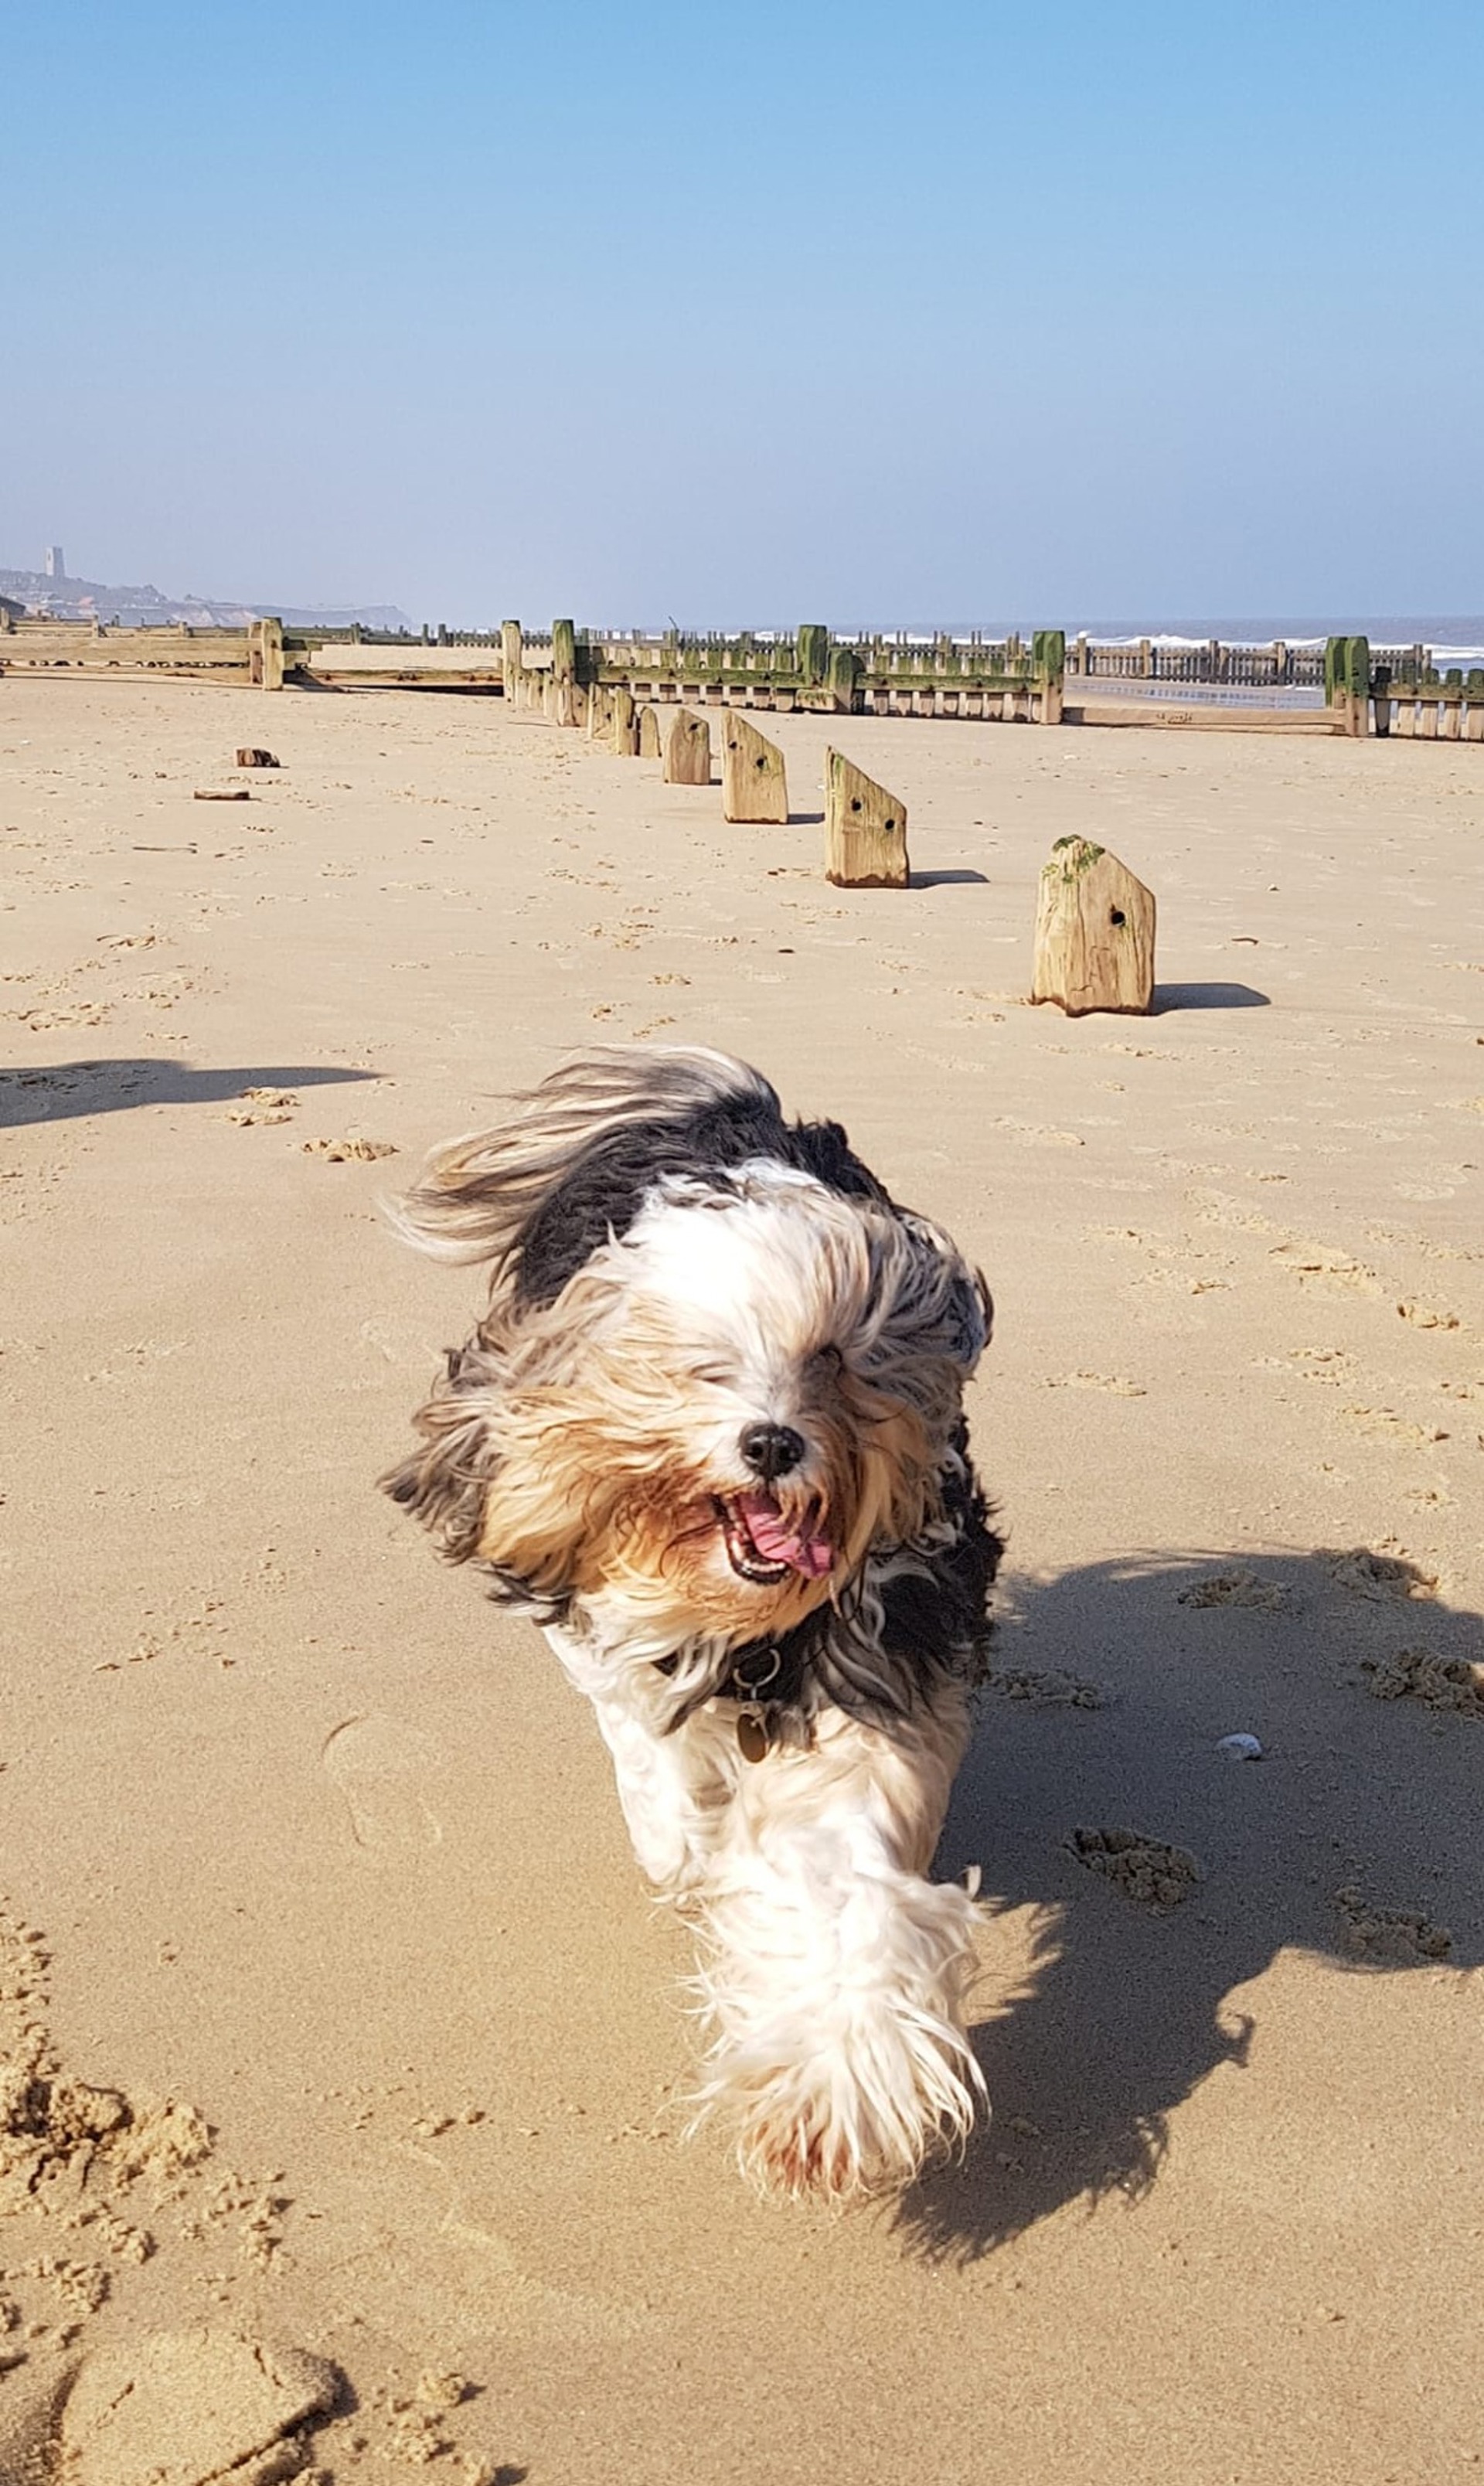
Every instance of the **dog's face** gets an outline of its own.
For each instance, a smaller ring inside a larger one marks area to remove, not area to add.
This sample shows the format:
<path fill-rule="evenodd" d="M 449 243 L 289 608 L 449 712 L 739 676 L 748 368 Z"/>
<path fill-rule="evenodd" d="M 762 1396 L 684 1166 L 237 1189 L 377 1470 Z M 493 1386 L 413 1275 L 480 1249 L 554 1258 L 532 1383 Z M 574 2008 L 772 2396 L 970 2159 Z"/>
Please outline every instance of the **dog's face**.
<path fill-rule="evenodd" d="M 984 1298 L 963 1262 L 925 1229 L 781 1168 L 759 1168 L 724 1186 L 673 1180 L 649 1202 L 622 1238 L 594 1251 L 553 1302 L 529 1310 L 501 1304 L 421 1420 L 432 1450 L 400 1471 L 393 1488 L 443 1533 L 450 1552 L 474 1555 L 541 1598 L 614 1601 L 658 1641 L 718 1635 L 741 1641 L 784 1631 L 850 1580 L 873 1543 L 910 1539 L 928 1520 L 964 1378 L 986 1335 Z"/>

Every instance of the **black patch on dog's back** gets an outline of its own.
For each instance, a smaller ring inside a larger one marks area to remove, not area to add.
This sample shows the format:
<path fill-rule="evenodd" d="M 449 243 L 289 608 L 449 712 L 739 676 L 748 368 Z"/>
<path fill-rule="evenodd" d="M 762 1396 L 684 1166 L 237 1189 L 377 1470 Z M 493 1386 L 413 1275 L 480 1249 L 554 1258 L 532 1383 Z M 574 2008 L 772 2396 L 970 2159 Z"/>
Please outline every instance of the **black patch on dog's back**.
<path fill-rule="evenodd" d="M 610 1238 L 627 1233 L 647 1197 L 665 1175 L 725 1174 L 747 1161 L 770 1157 L 810 1174 L 832 1190 L 893 1208 L 889 1193 L 852 1150 L 843 1128 L 836 1122 L 788 1123 L 759 1097 L 746 1091 L 706 1103 L 685 1115 L 627 1123 L 598 1136 L 563 1178 L 547 1194 L 530 1220 L 513 1258 L 515 1303 L 529 1308 L 552 1303 L 585 1261 Z"/>

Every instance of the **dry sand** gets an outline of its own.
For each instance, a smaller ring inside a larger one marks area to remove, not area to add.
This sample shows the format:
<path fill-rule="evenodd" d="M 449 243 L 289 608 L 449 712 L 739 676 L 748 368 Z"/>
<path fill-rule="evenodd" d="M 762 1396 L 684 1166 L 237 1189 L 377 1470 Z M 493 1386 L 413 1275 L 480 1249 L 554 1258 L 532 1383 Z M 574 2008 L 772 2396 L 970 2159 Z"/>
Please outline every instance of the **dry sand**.
<path fill-rule="evenodd" d="M 786 829 L 726 828 L 717 797 L 479 699 L 0 680 L 3 1535 L 0 2476 L 104 2486 L 412 2474 L 572 2486 L 668 2481 L 1440 2481 L 1484 2462 L 1474 2302 L 1482 2257 L 1480 1526 L 1484 1498 L 1484 961 L 1479 891 L 1484 755 L 1437 747 L 860 721 L 840 738 L 910 805 L 914 892 L 840 894 L 818 878 L 821 721 L 781 720 L 797 815 Z M 1001 1325 L 972 1412 L 1011 1538 L 996 1667 L 940 1863 L 984 1875 L 982 2055 L 998 2112 L 968 2156 L 890 2210 L 842 2219 L 753 2201 L 713 2141 L 683 2142 L 685 1940 L 632 1866 L 596 1734 L 532 1629 L 495 1614 L 374 1491 L 442 1346 L 466 1331 L 476 1281 L 405 1257 L 378 1224 L 376 1195 L 566 1048 L 594 1036 L 704 1039 L 756 1060 L 796 1108 L 836 1113 L 897 1192 L 947 1221 L 991 1276 Z M 1036 869 L 1058 834 L 1107 842 L 1160 896 L 1162 1013 L 1074 1023 L 1023 1006 Z M 250 741 L 282 757 L 237 806 L 194 804 Z M 1233 1765 L 1217 1741 L 1244 1731 L 1264 1756 Z"/>

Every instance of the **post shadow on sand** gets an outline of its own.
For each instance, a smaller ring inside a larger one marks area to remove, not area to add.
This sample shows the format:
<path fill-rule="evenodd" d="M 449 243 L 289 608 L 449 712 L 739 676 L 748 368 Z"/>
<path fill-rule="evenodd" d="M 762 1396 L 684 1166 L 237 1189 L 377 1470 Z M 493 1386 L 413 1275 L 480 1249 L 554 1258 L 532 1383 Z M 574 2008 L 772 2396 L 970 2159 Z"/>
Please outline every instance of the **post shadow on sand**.
<path fill-rule="evenodd" d="M 1189 1010 L 1248 1008 L 1271 1006 L 1271 996 L 1241 982 L 1212 981 L 1156 984 L 1151 1002 L 1151 1014 Z"/>
<path fill-rule="evenodd" d="M 1228 1999 L 1291 1947 L 1369 1977 L 1472 1968 L 1484 1960 L 1484 1847 L 1476 1833 L 1484 1718 L 1370 1695 L 1371 1669 L 1421 1647 L 1444 1661 L 1484 1662 L 1484 1621 L 1417 1593 L 1429 1585 L 1407 1561 L 1341 1549 L 1285 1556 L 1168 1556 L 1096 1564 L 1019 1592 L 991 1646 L 996 1671 L 1061 1671 L 1102 1687 L 1104 1707 L 1045 1707 L 988 1689 L 936 1861 L 945 1878 L 978 1863 L 990 1905 L 1039 1911 L 1038 1953 L 1022 1988 L 996 2001 L 993 1931 L 975 2043 L 994 2110 L 959 2165 L 931 2171 L 894 2208 L 893 2224 L 910 2250 L 936 2261 L 972 2262 L 1072 2201 L 1145 2196 L 1158 2180 L 1172 2113 L 1218 2064 L 1245 2064 L 1254 2026 Z M 1192 1852 L 1204 1876 L 1189 1899 L 1161 1913 L 1131 1898 L 1081 1862 L 1067 1842 L 1078 1828 L 1124 1828 Z M 1224 1733 L 1258 1735 L 1265 1756 L 1233 1763 L 1215 1748 Z"/>
<path fill-rule="evenodd" d="M 251 1088 L 301 1089 L 310 1086 L 368 1082 L 377 1074 L 354 1067 L 266 1065 L 196 1069 L 180 1062 L 144 1058 L 124 1058 L 0 1069 L 0 1128 L 14 1128 L 150 1105 L 228 1102 Z"/>

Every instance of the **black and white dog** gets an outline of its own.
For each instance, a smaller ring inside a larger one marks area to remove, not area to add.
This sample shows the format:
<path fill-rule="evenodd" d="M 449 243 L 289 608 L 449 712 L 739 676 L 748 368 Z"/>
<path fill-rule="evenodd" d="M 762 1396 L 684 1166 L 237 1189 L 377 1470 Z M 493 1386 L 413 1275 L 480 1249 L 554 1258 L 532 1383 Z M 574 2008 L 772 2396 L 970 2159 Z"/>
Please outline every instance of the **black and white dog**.
<path fill-rule="evenodd" d="M 514 1104 L 507 1123 L 438 1150 L 395 1216 L 407 1238 L 443 1259 L 494 1263 L 488 1310 L 416 1418 L 421 1447 L 384 1481 L 455 1561 L 479 1563 L 498 1598 L 533 1617 L 598 1715 L 638 1861 L 656 1885 L 692 1901 L 701 1928 L 701 1986 L 712 2039 L 701 2099 L 731 2119 L 745 2169 L 761 2183 L 843 2196 L 905 2183 L 933 2149 L 966 2135 L 983 2085 L 962 2021 L 976 1913 L 967 1892 L 925 1879 L 960 1757 L 1000 1550 L 970 1460 L 961 1394 L 991 1331 L 985 1284 L 937 1227 L 896 1205 L 834 1123 L 786 1123 L 770 1084 L 740 1063 L 708 1050 L 612 1048 L 580 1057 Z"/>

